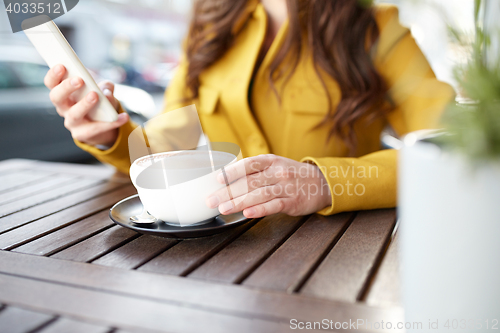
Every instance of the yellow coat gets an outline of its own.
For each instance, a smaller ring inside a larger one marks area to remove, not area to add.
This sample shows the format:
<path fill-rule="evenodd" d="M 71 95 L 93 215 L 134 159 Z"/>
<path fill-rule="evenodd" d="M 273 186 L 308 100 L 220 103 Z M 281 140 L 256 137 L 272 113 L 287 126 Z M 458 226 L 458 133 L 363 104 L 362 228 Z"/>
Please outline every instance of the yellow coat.
<path fill-rule="evenodd" d="M 417 130 L 437 127 L 439 118 L 446 105 L 454 97 L 454 91 L 450 86 L 437 80 L 431 68 L 407 29 L 399 24 L 397 7 L 387 5 L 376 5 L 376 18 L 380 31 L 380 37 L 375 51 L 374 62 L 378 71 L 390 86 L 390 95 L 397 108 L 385 119 L 380 119 L 368 125 L 356 126 L 359 147 L 355 158 L 345 158 L 348 154 L 346 147 L 337 137 L 326 144 L 327 127 L 310 130 L 323 119 L 328 109 L 328 101 L 320 82 L 314 71 L 311 58 L 304 53 L 296 70 L 282 91 L 282 80 L 275 83 L 281 93 L 281 105 L 271 89 L 265 74 L 282 43 L 288 27 L 287 22 L 282 26 L 255 76 L 251 97 L 252 111 L 248 104 L 248 90 L 255 63 L 266 33 L 267 17 L 262 5 L 256 1 L 249 9 L 233 46 L 222 58 L 201 74 L 199 98 L 195 102 L 204 132 L 212 142 L 233 142 L 239 145 L 244 157 L 270 153 L 318 165 L 328 181 L 332 195 L 332 204 L 318 213 L 326 215 L 346 211 L 392 207 L 396 206 L 397 152 L 393 150 L 380 150 L 380 133 L 388 124 L 400 135 Z M 128 172 L 130 165 L 127 138 L 136 125 L 130 122 L 121 127 L 117 141 L 110 149 L 103 151 L 77 141 L 78 146 L 94 155 L 100 161 L 114 165 L 122 172 Z M 187 105 L 180 103 L 186 95 L 185 79 L 187 63 L 183 60 L 166 94 L 166 112 Z M 173 125 L 158 122 L 150 125 L 147 131 L 162 131 L 174 141 L 184 133 Z M 340 91 L 336 81 L 326 76 L 326 81 L 334 106 L 340 99 Z"/>

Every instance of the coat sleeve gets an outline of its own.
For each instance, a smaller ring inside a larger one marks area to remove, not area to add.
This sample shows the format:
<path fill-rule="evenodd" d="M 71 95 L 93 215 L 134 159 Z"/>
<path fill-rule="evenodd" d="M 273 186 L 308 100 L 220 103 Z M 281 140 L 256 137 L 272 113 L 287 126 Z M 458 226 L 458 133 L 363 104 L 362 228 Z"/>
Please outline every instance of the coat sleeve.
<path fill-rule="evenodd" d="M 376 17 L 380 32 L 375 55 L 375 66 L 389 86 L 389 95 L 394 104 L 395 108 L 388 117 L 387 122 L 400 136 L 412 131 L 439 127 L 439 119 L 446 106 L 455 96 L 453 88 L 447 84 L 437 80 L 429 64 L 408 30 L 400 25 L 397 8 L 393 6 L 377 6 Z M 382 150 L 357 158 L 319 157 L 306 157 L 301 161 L 315 164 L 320 168 L 328 183 L 332 196 L 331 205 L 320 211 L 319 214 L 328 215 L 346 211 L 373 209 L 395 207 L 397 203 L 397 150 Z"/>

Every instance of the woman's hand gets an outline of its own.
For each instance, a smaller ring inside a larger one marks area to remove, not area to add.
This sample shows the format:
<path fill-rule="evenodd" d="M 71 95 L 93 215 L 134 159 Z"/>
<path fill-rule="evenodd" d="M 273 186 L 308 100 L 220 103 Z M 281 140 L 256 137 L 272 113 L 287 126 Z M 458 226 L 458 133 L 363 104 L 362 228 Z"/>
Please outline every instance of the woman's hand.
<path fill-rule="evenodd" d="M 126 113 L 119 114 L 118 119 L 114 122 L 101 122 L 93 121 L 87 116 L 98 101 L 98 94 L 94 92 L 89 93 L 79 101 L 75 100 L 73 93 L 83 87 L 85 83 L 82 79 L 78 77 L 62 80 L 66 72 L 64 65 L 58 65 L 49 70 L 44 80 L 45 85 L 51 90 L 50 95 L 51 100 L 60 116 L 65 117 L 64 125 L 71 133 L 73 138 L 82 142 L 92 145 L 97 145 L 112 146 L 116 140 L 118 133 L 118 128 L 127 122 L 130 119 Z M 116 110 L 118 107 L 118 101 L 113 97 L 114 86 L 112 82 L 106 81 L 99 84 L 100 88 Z"/>
<path fill-rule="evenodd" d="M 260 155 L 241 160 L 223 169 L 221 173 L 216 177 L 220 183 L 231 184 L 209 196 L 206 201 L 207 206 L 211 208 L 218 207 L 220 212 L 224 215 L 242 211 L 246 218 L 256 218 L 282 212 L 293 216 L 306 215 L 321 210 L 331 204 L 331 195 L 327 182 L 318 167 L 312 164 L 302 163 L 286 158 L 274 155 Z"/>

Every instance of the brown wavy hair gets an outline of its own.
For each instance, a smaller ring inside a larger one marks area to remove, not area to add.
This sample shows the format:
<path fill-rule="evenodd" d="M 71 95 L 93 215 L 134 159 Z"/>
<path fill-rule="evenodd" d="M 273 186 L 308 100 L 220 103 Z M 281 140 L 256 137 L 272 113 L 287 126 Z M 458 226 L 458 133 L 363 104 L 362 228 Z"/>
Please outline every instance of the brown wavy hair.
<path fill-rule="evenodd" d="M 391 109 L 387 96 L 387 87 L 383 79 L 374 66 L 370 51 L 378 39 L 379 33 L 370 0 L 287 0 L 289 27 L 282 46 L 271 64 L 268 76 L 271 85 L 279 100 L 279 94 L 273 83 L 282 76 L 287 81 L 297 67 L 304 43 L 311 52 L 315 69 L 329 100 L 329 112 L 318 126 L 329 126 L 327 141 L 334 135 L 340 138 L 354 155 L 357 144 L 354 125 L 363 119 L 369 121 L 385 116 Z M 250 0 L 197 0 L 194 4 L 194 14 L 190 27 L 186 51 L 188 63 L 187 86 L 192 94 L 191 98 L 197 98 L 200 85 L 199 76 L 203 71 L 219 59 L 231 46 L 238 32 L 234 25 L 239 24 Z M 341 99 L 335 110 L 321 73 L 325 73 L 337 81 L 341 91 Z M 280 65 L 286 61 L 286 66 Z"/>

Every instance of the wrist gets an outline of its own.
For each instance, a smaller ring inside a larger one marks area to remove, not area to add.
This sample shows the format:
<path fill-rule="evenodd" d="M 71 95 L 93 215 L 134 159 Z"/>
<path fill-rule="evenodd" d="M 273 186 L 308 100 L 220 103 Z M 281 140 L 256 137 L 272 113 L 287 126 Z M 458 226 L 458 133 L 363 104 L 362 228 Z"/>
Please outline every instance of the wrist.
<path fill-rule="evenodd" d="M 115 129 L 108 132 L 104 133 L 103 133 L 96 137 L 91 140 L 80 139 L 76 139 L 82 143 L 93 146 L 101 150 L 107 150 L 113 146 L 118 138 L 119 130 Z"/>
<path fill-rule="evenodd" d="M 332 202 L 331 191 L 328 183 L 325 176 L 317 165 L 314 164 L 315 172 L 317 176 L 318 180 L 318 185 L 320 189 L 319 194 L 320 192 L 320 204 L 319 202 L 320 207 L 318 210 L 324 209 L 325 208 L 331 206 Z"/>

